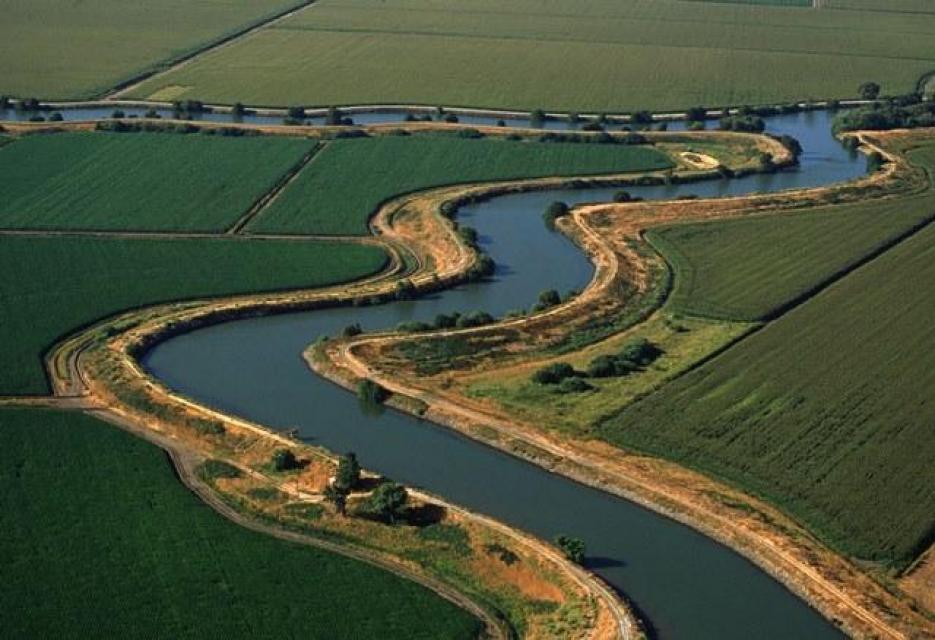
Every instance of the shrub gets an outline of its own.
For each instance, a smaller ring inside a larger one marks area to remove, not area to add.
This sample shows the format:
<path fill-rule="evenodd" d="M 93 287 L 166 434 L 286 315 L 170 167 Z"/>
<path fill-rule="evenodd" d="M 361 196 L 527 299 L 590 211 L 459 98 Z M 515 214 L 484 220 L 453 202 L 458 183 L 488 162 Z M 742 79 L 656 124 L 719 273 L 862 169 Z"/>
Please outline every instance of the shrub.
<path fill-rule="evenodd" d="M 296 121 L 303 121 L 306 117 L 306 113 L 304 108 L 300 106 L 293 106 L 288 108 L 287 113 L 287 118 Z"/>
<path fill-rule="evenodd" d="M 465 315 L 459 316 L 456 322 L 456 328 L 471 328 L 486 325 L 492 323 L 495 319 L 488 313 L 480 311 L 475 311 Z"/>
<path fill-rule="evenodd" d="M 580 393 L 592 390 L 594 387 L 585 380 L 580 377 L 574 376 L 575 377 L 565 378 L 558 386 L 558 391 L 561 393 Z"/>
<path fill-rule="evenodd" d="M 542 308 L 546 308 L 557 305 L 561 303 L 561 298 L 557 291 L 553 289 L 549 289 L 541 292 L 538 298 L 538 303 Z"/>
<path fill-rule="evenodd" d="M 402 485 L 392 482 L 386 482 L 377 487 L 367 500 L 366 507 L 368 512 L 377 516 L 393 525 L 403 513 L 408 500 L 408 493 Z"/>
<path fill-rule="evenodd" d="M 705 120 L 707 116 L 707 110 L 703 107 L 692 107 L 686 111 L 686 119 L 690 122 L 700 122 Z"/>
<path fill-rule="evenodd" d="M 642 111 L 637 111 L 631 115 L 631 122 L 635 124 L 649 124 L 653 122 L 653 115 L 648 111 L 644 110 Z"/>
<path fill-rule="evenodd" d="M 886 162 L 884 157 L 879 151 L 874 151 L 867 155 L 867 172 L 872 173 L 878 171 L 883 165 Z"/>
<path fill-rule="evenodd" d="M 342 332 L 342 336 L 346 338 L 350 338 L 361 334 L 363 331 L 359 323 L 354 323 L 345 327 Z"/>
<path fill-rule="evenodd" d="M 209 481 L 221 478 L 233 479 L 242 477 L 243 473 L 236 467 L 224 461 L 215 459 L 206 459 L 197 469 L 198 476 L 203 480 Z"/>
<path fill-rule="evenodd" d="M 585 552 L 585 544 L 581 539 L 564 535 L 560 535 L 555 538 L 555 543 L 563 553 L 567 559 L 579 565 L 583 563 Z"/>
<path fill-rule="evenodd" d="M 573 377 L 576 373 L 574 369 L 570 364 L 563 362 L 559 362 L 542 368 L 536 371 L 532 376 L 533 382 L 540 384 L 558 384 L 567 378 Z"/>
<path fill-rule="evenodd" d="M 509 566 L 515 564 L 520 558 L 513 552 L 499 543 L 491 543 L 485 545 L 484 548 L 489 554 L 497 557 L 500 561 Z"/>
<path fill-rule="evenodd" d="M 733 116 L 727 116 L 720 119 L 719 124 L 719 129 L 727 131 L 752 132 L 759 133 L 765 131 L 765 121 L 760 117 L 753 115 L 737 115 Z"/>
<path fill-rule="evenodd" d="M 530 113 L 529 120 L 531 126 L 536 127 L 542 127 L 546 119 L 546 113 L 541 109 L 536 109 Z"/>
<path fill-rule="evenodd" d="M 297 469 L 300 465 L 294 453 L 288 449 L 279 449 L 273 453 L 271 461 L 273 469 L 278 472 L 282 472 Z"/>
<path fill-rule="evenodd" d="M 390 394 L 384 387 L 367 377 L 359 382 L 357 388 L 357 394 L 359 399 L 367 403 L 376 405 L 383 404 L 388 398 Z"/>
<path fill-rule="evenodd" d="M 481 253 L 474 264 L 470 267 L 466 273 L 466 278 L 470 281 L 476 281 L 490 276 L 494 274 L 496 269 L 495 261 L 487 254 Z"/>
<path fill-rule="evenodd" d="M 438 329 L 454 328 L 456 326 L 457 322 L 460 317 L 460 313 L 455 313 L 451 314 L 437 314 L 434 321 L 434 327 Z"/>
<path fill-rule="evenodd" d="M 396 300 L 407 300 L 411 299 L 415 296 L 416 290 L 412 282 L 408 279 L 405 279 L 398 282 L 396 286 L 394 296 Z"/>
<path fill-rule="evenodd" d="M 360 481 L 361 473 L 361 467 L 354 452 L 349 452 L 340 458 L 333 485 L 339 490 L 347 492 L 357 487 Z"/>
<path fill-rule="evenodd" d="M 543 214 L 543 218 L 547 227 L 550 229 L 554 229 L 555 221 L 559 218 L 568 214 L 570 210 L 566 203 L 560 201 L 556 201 L 551 203 Z"/>
<path fill-rule="evenodd" d="M 863 82 L 858 88 L 858 95 L 865 100 L 874 100 L 880 95 L 881 88 L 879 84 L 875 82 Z"/>

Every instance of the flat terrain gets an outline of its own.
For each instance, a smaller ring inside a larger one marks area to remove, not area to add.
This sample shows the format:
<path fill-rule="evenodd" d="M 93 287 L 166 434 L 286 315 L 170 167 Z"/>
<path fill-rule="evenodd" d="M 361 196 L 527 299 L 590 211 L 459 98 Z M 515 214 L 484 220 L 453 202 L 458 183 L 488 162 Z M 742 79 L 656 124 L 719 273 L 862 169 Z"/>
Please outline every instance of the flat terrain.
<path fill-rule="evenodd" d="M 548 0 L 319 0 L 314 6 L 233 46 L 205 55 L 187 66 L 147 82 L 131 93 L 135 97 L 183 97 L 232 103 L 333 105 L 414 103 L 488 107 L 597 111 L 657 110 L 822 98 L 855 97 L 862 81 L 877 80 L 886 93 L 909 92 L 924 73 L 935 69 L 935 50 L 930 39 L 935 30 L 935 14 L 888 11 L 889 3 L 874 3 L 865 10 L 822 9 L 743 3 L 688 2 L 677 0 L 586 0 L 569 5 Z"/>
<path fill-rule="evenodd" d="M 485 139 L 465 139 L 442 135 L 393 136 L 336 141 L 328 144 L 299 175 L 247 229 L 254 232 L 321 234 L 368 234 L 367 221 L 382 203 L 395 196 L 430 187 L 477 181 L 504 180 L 554 175 L 581 175 L 655 170 L 674 166 L 668 156 L 652 147 L 640 146 L 532 142 Z"/>
<path fill-rule="evenodd" d="M 117 83 L 143 71 L 157 67 L 160 62 L 176 57 L 298 3 L 294 0 L 161 0 L 154 2 L 127 0 L 62 1 L 58 0 L 4 0 L 3 19 L 0 23 L 0 94 L 51 99 L 87 97 L 103 92 Z"/>
<path fill-rule="evenodd" d="M 49 393 L 41 357 L 56 341 L 80 327 L 123 310 L 159 302 L 260 291 L 319 286 L 356 279 L 381 269 L 387 256 L 375 247 L 317 242 L 222 239 L 169 240 L 74 237 L 35 237 L 1 236 L 0 241 L 0 301 L 0 350 L 4 354 L 0 377 L 0 395 Z"/>
<path fill-rule="evenodd" d="M 772 316 L 820 284 L 835 277 L 919 224 L 935 217 L 935 195 L 929 192 L 920 196 L 885 202 L 870 202 L 851 205 L 810 209 L 807 213 L 676 226 L 649 232 L 648 237 L 675 267 L 677 275 L 669 309 L 675 313 L 744 321 L 758 321 Z"/>
<path fill-rule="evenodd" d="M 930 425 L 935 417 L 930 397 L 935 384 L 935 329 L 931 323 L 935 301 L 920 284 L 935 278 L 935 226 L 928 227 L 699 368 L 598 426 L 599 435 L 620 446 L 659 455 L 727 480 L 782 506 L 841 552 L 900 569 L 932 543 L 935 506 L 935 441 Z M 916 152 L 915 160 L 935 164 L 935 149 Z"/>
<path fill-rule="evenodd" d="M 0 583 L 0 626 L 8 637 L 105 637 L 240 638 L 244 637 L 313 638 L 467 638 L 478 633 L 475 618 L 420 586 L 366 564 L 309 547 L 287 543 L 241 528 L 218 515 L 182 486 L 174 476 L 166 455 L 154 446 L 95 419 L 76 413 L 0 408 L 0 546 L 4 578 Z"/>
<path fill-rule="evenodd" d="M 315 146 L 313 141 L 275 137 L 226 137 L 192 134 L 142 133 L 61 133 L 23 137 L 0 147 L 0 228 L 159 231 L 222 231 L 233 224 Z"/>

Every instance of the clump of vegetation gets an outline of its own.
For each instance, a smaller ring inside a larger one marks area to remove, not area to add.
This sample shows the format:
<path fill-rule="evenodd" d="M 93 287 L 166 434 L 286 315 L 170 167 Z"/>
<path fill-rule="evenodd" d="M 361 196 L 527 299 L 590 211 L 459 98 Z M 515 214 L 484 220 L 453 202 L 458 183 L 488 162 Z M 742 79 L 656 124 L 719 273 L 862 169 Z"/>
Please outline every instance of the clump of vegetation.
<path fill-rule="evenodd" d="M 350 492 L 359 485 L 361 477 L 361 467 L 354 452 L 349 452 L 340 458 L 333 484 L 337 488 Z"/>
<path fill-rule="evenodd" d="M 481 311 L 474 311 L 464 315 L 459 315 L 456 321 L 456 328 L 470 328 L 482 326 L 493 323 L 495 320 L 489 313 Z"/>
<path fill-rule="evenodd" d="M 397 282 L 394 293 L 395 300 L 409 300 L 415 297 L 416 293 L 416 289 L 411 280 L 407 279 L 404 279 Z"/>
<path fill-rule="evenodd" d="M 211 481 L 223 478 L 226 479 L 234 479 L 242 477 L 243 474 L 241 470 L 227 462 L 216 459 L 209 459 L 198 465 L 197 474 L 202 480 Z"/>
<path fill-rule="evenodd" d="M 496 557 L 502 562 L 508 566 L 512 565 L 519 561 L 519 557 L 513 551 L 498 543 L 485 544 L 484 548 L 487 553 Z"/>
<path fill-rule="evenodd" d="M 357 394 L 359 399 L 364 402 L 374 405 L 381 405 L 388 399 L 390 395 L 389 391 L 373 380 L 367 378 L 360 381 L 357 387 Z"/>
<path fill-rule="evenodd" d="M 905 97 L 897 98 L 883 104 L 875 104 L 844 112 L 836 117 L 833 126 L 834 133 L 859 130 L 884 130 L 898 128 L 914 128 L 935 126 L 935 102 L 923 102 L 918 94 Z"/>
<path fill-rule="evenodd" d="M 278 472 L 285 472 L 298 469 L 302 466 L 299 461 L 291 450 L 283 448 L 275 451 L 271 459 L 271 465 L 273 469 Z"/>
<path fill-rule="evenodd" d="M 363 331 L 359 323 L 354 323 L 346 326 L 342 331 L 342 336 L 346 338 L 354 337 L 360 335 Z"/>
<path fill-rule="evenodd" d="M 407 490 L 400 484 L 393 482 L 386 482 L 379 485 L 368 498 L 364 506 L 365 512 L 382 520 L 392 525 L 405 515 L 406 507 L 409 498 Z"/>
<path fill-rule="evenodd" d="M 454 550 L 462 556 L 467 556 L 471 555 L 470 539 L 468 532 L 462 527 L 456 524 L 436 523 L 420 528 L 417 535 L 423 540 L 443 544 Z"/>
<path fill-rule="evenodd" d="M 584 542 L 579 538 L 563 535 L 558 535 L 555 539 L 555 543 L 559 548 L 568 560 L 580 565 L 584 560 L 586 547 Z"/>
<path fill-rule="evenodd" d="M 550 230 L 554 230 L 555 226 L 556 220 L 568 214 L 570 210 L 569 206 L 565 202 L 555 201 L 549 205 L 543 214 L 543 218 L 546 225 Z"/>
<path fill-rule="evenodd" d="M 583 393 L 594 389 L 593 385 L 592 385 L 582 378 L 577 376 L 562 379 L 555 391 L 564 394 L 575 393 Z"/>
<path fill-rule="evenodd" d="M 643 337 L 632 341 L 627 344 L 616 354 L 599 356 L 593 359 L 588 367 L 588 376 L 595 378 L 600 378 L 622 376 L 628 375 L 647 366 L 657 359 L 664 352 L 656 345 Z"/>
<path fill-rule="evenodd" d="M 563 362 L 558 362 L 541 368 L 532 374 L 532 381 L 538 384 L 551 385 L 560 384 L 563 380 L 577 375 L 576 371 L 569 363 Z"/>

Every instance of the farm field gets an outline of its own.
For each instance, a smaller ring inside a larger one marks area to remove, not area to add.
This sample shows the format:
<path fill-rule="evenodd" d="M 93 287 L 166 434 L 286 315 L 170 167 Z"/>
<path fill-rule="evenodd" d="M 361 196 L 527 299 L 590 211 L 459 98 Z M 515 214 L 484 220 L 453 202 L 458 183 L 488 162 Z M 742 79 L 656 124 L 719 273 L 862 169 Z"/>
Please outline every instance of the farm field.
<path fill-rule="evenodd" d="M 221 231 L 230 226 L 316 146 L 313 141 L 275 137 L 229 137 L 159 133 L 60 133 L 22 137 L 0 148 L 0 229 L 43 229 L 149 231 Z"/>
<path fill-rule="evenodd" d="M 935 218 L 935 194 L 927 192 L 918 196 L 883 202 L 871 202 L 811 209 L 804 213 L 675 226 L 650 231 L 646 236 L 676 269 L 675 288 L 667 307 L 674 313 L 743 321 L 758 321 L 772 317 L 822 283 L 831 280 L 917 226 Z"/>
<path fill-rule="evenodd" d="M 908 92 L 935 64 L 935 52 L 929 35 L 935 30 L 935 15 L 885 11 L 878 6 L 874 12 L 712 2 L 587 0 L 576 4 L 574 12 L 545 0 L 512 0 L 508 2 L 452 0 L 321 0 L 298 14 L 232 46 L 204 55 L 192 63 L 144 83 L 129 94 L 139 99 L 154 96 L 269 105 L 323 105 L 420 103 L 461 106 L 592 111 L 668 110 L 698 105 L 757 104 L 791 100 L 856 97 L 858 85 L 871 79 L 881 83 L 885 93 Z"/>
<path fill-rule="evenodd" d="M 902 569 L 932 542 L 935 484 L 931 461 L 935 454 L 930 393 L 935 383 L 935 332 L 932 325 L 933 300 L 919 284 L 935 278 L 935 228 L 931 225 L 711 361 L 598 426 L 600 436 L 617 445 L 661 456 L 720 477 L 779 505 L 844 554 Z"/>
<path fill-rule="evenodd" d="M 503 180 L 555 175 L 581 175 L 666 169 L 674 165 L 667 155 L 651 147 L 643 146 L 554 143 L 484 139 L 465 139 L 442 135 L 388 136 L 330 142 L 297 177 L 247 228 L 252 232 L 344 235 L 368 233 L 367 221 L 382 203 L 395 196 L 435 186 L 478 181 Z"/>
<path fill-rule="evenodd" d="M 177 480 L 165 454 L 154 446 L 86 415 L 37 409 L 1 408 L 0 417 L 0 524 L 4 533 L 0 545 L 4 577 L 0 585 L 0 624 L 8 637 L 83 637 L 90 632 L 99 637 L 139 637 L 157 629 L 160 636 L 178 638 L 232 637 L 381 638 L 465 638 L 477 634 L 478 622 L 470 615 L 422 587 L 367 564 L 305 546 L 287 543 L 240 527 L 211 510 Z"/>
<path fill-rule="evenodd" d="M 378 247 L 320 242 L 225 239 L 131 239 L 92 237 L 43 237 L 1 236 L 0 241 L 0 301 L 0 349 L 5 354 L 0 372 L 0 395 L 45 394 L 49 391 L 41 357 L 55 342 L 78 328 L 123 310 L 151 304 L 193 298 L 326 285 L 360 278 L 381 269 L 387 257 Z"/>
<path fill-rule="evenodd" d="M 0 95 L 54 99 L 91 97 L 144 71 L 156 68 L 165 61 L 177 57 L 299 3 L 295 0 L 161 0 L 155 3 L 141 0 L 96 0 L 92 2 L 62 2 L 58 0 L 6 0 L 3 4 L 3 19 L 0 23 Z"/>

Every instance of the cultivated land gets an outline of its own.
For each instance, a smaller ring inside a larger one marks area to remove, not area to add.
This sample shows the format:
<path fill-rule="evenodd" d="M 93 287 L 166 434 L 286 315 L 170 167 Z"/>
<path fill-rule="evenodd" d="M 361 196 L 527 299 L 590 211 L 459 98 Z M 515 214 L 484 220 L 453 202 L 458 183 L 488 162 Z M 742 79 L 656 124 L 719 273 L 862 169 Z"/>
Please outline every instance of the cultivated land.
<path fill-rule="evenodd" d="M 414 135 L 333 141 L 319 153 L 247 229 L 252 232 L 346 235 L 368 233 L 367 221 L 382 203 L 395 196 L 435 186 L 477 181 L 506 180 L 549 175 L 586 175 L 658 170 L 672 167 L 673 163 L 667 155 L 649 146 L 607 145 L 460 138 L 441 135 Z"/>
<path fill-rule="evenodd" d="M 3 19 L 0 23 L 0 95 L 35 96 L 48 99 L 89 97 L 103 92 L 120 82 L 144 71 L 158 67 L 161 62 L 177 57 L 271 15 L 299 4 L 298 0 L 161 0 L 155 3 L 142 0 L 96 0 L 92 2 L 63 2 L 56 0 L 6 0 L 3 6 Z"/>
<path fill-rule="evenodd" d="M 273 188 L 307 154 L 314 152 L 314 141 L 271 137 L 232 137 L 153 133 L 59 133 L 23 137 L 0 147 L 0 229 L 64 229 L 142 231 L 221 231 L 233 225 L 258 199 Z"/>
<path fill-rule="evenodd" d="M 46 410 L 1 408 L 0 417 L 0 523 L 0 559 L 5 571 L 0 587 L 0 624 L 9 637 L 139 637 L 147 630 L 172 638 L 236 637 L 381 638 L 466 638 L 479 632 L 475 617 L 418 585 L 364 563 L 306 546 L 271 540 L 268 536 L 244 529 L 215 513 L 177 481 L 166 455 L 151 444 L 85 415 Z"/>
<path fill-rule="evenodd" d="M 49 392 L 41 356 L 59 339 L 85 325 L 130 308 L 183 299 L 305 287 L 317 287 L 361 278 L 382 268 L 388 259 L 380 248 L 359 245 L 301 241 L 217 239 L 163 239 L 84 237 L 0 236 L 0 301 L 0 349 L 5 354 L 0 372 L 0 395 L 43 394 Z"/>
<path fill-rule="evenodd" d="M 870 79 L 881 83 L 885 93 L 909 93 L 921 76 L 935 68 L 935 53 L 930 36 L 935 30 L 935 15 L 885 10 L 890 4 L 878 3 L 869 11 L 681 1 L 592 0 L 576 3 L 572 12 L 564 5 L 543 0 L 480 0 L 320 0 L 315 5 L 230 47 L 210 53 L 173 72 L 149 80 L 129 94 L 137 98 L 191 98 L 229 103 L 330 105 L 416 103 L 500 108 L 596 111 L 663 110 L 699 105 L 756 104 L 790 100 L 855 97 L 858 85 Z"/>
<path fill-rule="evenodd" d="M 935 194 L 926 194 L 887 202 L 869 202 L 843 206 L 816 208 L 799 215 L 737 220 L 677 226 L 648 232 L 647 236 L 676 268 L 675 288 L 667 308 L 673 313 L 743 321 L 757 321 L 773 316 L 823 282 L 831 279 L 917 226 L 935 217 Z M 909 158 L 923 160 L 912 153 Z"/>

